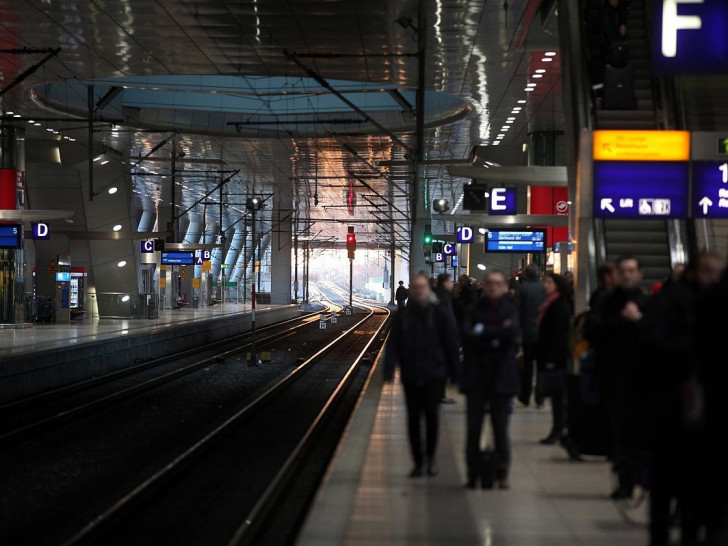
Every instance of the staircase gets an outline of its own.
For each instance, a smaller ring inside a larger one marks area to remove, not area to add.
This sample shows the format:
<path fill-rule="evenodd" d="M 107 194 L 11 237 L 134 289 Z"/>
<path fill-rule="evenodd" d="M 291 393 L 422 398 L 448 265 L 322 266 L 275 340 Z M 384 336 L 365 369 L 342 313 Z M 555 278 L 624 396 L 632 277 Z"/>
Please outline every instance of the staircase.
<path fill-rule="evenodd" d="M 650 59 L 650 49 L 647 27 L 645 0 L 631 0 L 627 25 L 627 39 L 629 46 L 629 61 L 633 71 L 635 93 L 637 101 L 637 108 L 629 110 L 605 110 L 598 107 L 595 113 L 596 129 L 656 130 L 656 110 L 653 98 L 653 86 Z M 606 253 L 608 261 L 615 261 L 622 255 L 636 255 L 645 266 L 644 277 L 645 284 L 651 284 L 667 277 L 671 270 L 671 260 L 667 221 L 661 220 L 615 220 L 609 219 L 603 221 L 606 246 Z"/>

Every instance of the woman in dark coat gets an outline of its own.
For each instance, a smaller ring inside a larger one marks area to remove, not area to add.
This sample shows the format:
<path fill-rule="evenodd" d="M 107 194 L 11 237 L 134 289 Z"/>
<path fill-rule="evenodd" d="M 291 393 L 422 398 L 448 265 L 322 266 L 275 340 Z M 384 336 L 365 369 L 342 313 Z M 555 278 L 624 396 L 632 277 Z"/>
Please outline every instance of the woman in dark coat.
<path fill-rule="evenodd" d="M 547 273 L 543 280 L 543 288 L 546 298 L 539 311 L 537 353 L 538 387 L 543 395 L 551 398 L 553 417 L 552 429 L 549 435 L 540 442 L 543 444 L 554 444 L 566 435 L 566 374 L 569 355 L 569 342 L 571 323 L 571 308 L 569 302 L 568 284 L 564 278 L 553 273 Z"/>

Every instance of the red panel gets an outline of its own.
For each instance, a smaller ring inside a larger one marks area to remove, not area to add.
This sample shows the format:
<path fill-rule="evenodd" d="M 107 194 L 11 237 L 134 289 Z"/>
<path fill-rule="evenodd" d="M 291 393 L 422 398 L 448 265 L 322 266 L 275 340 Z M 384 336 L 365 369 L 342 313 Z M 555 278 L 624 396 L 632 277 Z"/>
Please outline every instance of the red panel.
<path fill-rule="evenodd" d="M 549 214 L 568 215 L 570 210 L 568 203 L 568 189 L 564 187 L 531 187 L 530 214 Z M 569 241 L 569 232 L 568 227 L 547 227 L 547 244 L 550 248 L 555 242 Z"/>
<path fill-rule="evenodd" d="M 18 175 L 16 169 L 0 169 L 0 210 L 17 210 L 17 179 Z"/>

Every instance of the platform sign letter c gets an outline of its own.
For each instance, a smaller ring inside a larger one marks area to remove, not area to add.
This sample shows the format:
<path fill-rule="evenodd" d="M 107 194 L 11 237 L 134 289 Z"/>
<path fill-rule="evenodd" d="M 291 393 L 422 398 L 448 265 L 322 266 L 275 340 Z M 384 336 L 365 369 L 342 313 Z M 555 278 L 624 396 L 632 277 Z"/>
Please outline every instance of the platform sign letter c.
<path fill-rule="evenodd" d="M 146 240 L 141 242 L 141 252 L 144 253 L 153 253 L 154 251 L 154 241 L 152 240 Z"/>
<path fill-rule="evenodd" d="M 661 45 L 662 53 L 665 57 L 672 58 L 677 57 L 678 30 L 699 30 L 702 26 L 702 21 L 699 15 L 678 15 L 678 8 L 680 4 L 703 4 L 705 0 L 663 0 L 662 20 L 662 41 Z"/>

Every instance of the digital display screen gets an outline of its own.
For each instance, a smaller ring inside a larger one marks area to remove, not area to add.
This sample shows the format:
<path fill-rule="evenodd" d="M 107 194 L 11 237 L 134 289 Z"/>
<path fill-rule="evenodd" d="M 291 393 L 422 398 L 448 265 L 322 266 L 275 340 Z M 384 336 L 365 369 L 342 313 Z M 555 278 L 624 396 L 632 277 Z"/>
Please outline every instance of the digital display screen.
<path fill-rule="evenodd" d="M 693 174 L 692 212 L 694 218 L 728 218 L 728 162 L 709 162 L 693 162 Z"/>
<path fill-rule="evenodd" d="M 18 224 L 0 224 L 0 249 L 18 249 L 22 248 L 21 244 L 22 240 L 22 225 Z"/>
<path fill-rule="evenodd" d="M 536 230 L 488 230 L 485 239 L 485 252 L 518 253 L 543 253 L 546 249 L 546 229 L 538 229 Z"/>
<path fill-rule="evenodd" d="M 67 282 L 71 281 L 71 273 L 69 272 L 56 272 L 56 281 L 59 282 Z"/>
<path fill-rule="evenodd" d="M 685 161 L 594 161 L 594 216 L 600 218 L 640 218 L 653 219 L 686 218 L 688 213 L 689 163 Z"/>
<path fill-rule="evenodd" d="M 194 252 L 162 252 L 161 257 L 161 265 L 194 265 Z"/>

